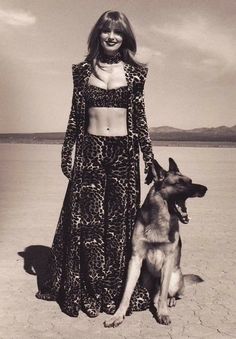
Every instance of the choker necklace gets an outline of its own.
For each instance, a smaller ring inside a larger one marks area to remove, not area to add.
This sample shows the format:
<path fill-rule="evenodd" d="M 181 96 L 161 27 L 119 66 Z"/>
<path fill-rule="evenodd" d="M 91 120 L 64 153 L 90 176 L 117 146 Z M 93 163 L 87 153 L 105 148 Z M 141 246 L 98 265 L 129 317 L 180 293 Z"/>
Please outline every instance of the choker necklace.
<path fill-rule="evenodd" d="M 115 64 L 119 63 L 122 59 L 121 55 L 118 51 L 115 55 L 106 55 L 105 53 L 99 54 L 98 59 L 101 63 L 114 64 Z"/>

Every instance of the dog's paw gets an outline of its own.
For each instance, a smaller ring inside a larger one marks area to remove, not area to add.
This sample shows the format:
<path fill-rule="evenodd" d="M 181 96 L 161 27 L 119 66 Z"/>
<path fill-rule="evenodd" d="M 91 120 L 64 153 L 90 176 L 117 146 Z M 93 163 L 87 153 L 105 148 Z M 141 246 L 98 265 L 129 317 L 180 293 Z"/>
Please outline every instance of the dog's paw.
<path fill-rule="evenodd" d="M 176 305 L 176 298 L 175 297 L 171 297 L 170 299 L 169 297 L 168 306 L 171 307 L 175 307 Z"/>
<path fill-rule="evenodd" d="M 164 315 L 158 314 L 157 317 L 157 321 L 161 324 L 165 325 L 169 325 L 171 322 L 169 315 Z"/>
<path fill-rule="evenodd" d="M 120 314 L 116 314 L 114 315 L 110 318 L 108 320 L 104 321 L 104 327 L 116 327 L 120 325 L 124 320 L 125 316 L 123 314 L 119 315 Z"/>

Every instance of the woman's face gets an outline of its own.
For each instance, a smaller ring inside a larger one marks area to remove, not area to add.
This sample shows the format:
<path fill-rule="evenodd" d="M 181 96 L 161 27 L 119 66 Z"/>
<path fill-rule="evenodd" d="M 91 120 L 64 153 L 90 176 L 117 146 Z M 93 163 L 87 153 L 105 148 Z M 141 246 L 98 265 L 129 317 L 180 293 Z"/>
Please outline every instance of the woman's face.
<path fill-rule="evenodd" d="M 100 35 L 100 42 L 105 54 L 109 55 L 113 55 L 114 54 L 118 51 L 122 44 L 123 40 L 122 34 L 119 30 L 112 28 L 111 29 L 107 28 L 102 31 Z"/>

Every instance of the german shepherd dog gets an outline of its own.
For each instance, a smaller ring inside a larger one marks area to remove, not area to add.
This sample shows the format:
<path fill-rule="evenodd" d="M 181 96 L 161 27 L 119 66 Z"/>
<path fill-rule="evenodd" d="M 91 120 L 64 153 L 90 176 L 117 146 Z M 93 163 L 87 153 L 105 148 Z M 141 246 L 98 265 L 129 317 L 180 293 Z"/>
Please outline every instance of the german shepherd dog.
<path fill-rule="evenodd" d="M 156 315 L 157 321 L 161 324 L 167 325 L 171 323 L 167 306 L 171 307 L 176 305 L 176 301 L 183 293 L 184 287 L 184 283 L 195 283 L 203 281 L 198 275 L 183 275 L 180 268 L 181 250 L 181 241 L 179 231 L 179 220 L 186 225 L 189 221 L 185 203 L 188 198 L 199 197 L 203 197 L 208 189 L 205 186 L 192 183 L 191 179 L 180 173 L 178 167 L 173 159 L 169 157 L 169 170 L 165 171 L 154 159 L 154 168 L 153 173 L 148 175 L 146 179 L 146 183 L 150 183 L 154 176 L 155 180 L 143 204 L 138 213 L 132 238 L 132 255 L 129 264 L 126 284 L 124 293 L 119 307 L 114 315 L 104 322 L 104 327 L 115 327 L 121 324 L 125 317 L 133 291 L 138 280 L 142 269 L 143 283 L 148 289 L 153 298 L 153 303 L 156 309 Z"/>

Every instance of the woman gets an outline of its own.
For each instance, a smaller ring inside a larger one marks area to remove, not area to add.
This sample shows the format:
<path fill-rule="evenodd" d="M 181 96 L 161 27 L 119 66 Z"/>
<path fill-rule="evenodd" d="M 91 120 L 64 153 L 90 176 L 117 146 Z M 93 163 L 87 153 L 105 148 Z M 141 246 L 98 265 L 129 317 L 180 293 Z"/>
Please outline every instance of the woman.
<path fill-rule="evenodd" d="M 91 317 L 97 316 L 103 310 L 110 314 L 114 313 L 121 299 L 125 282 L 127 265 L 130 257 L 131 236 L 140 199 L 139 154 L 140 145 L 145 163 L 145 171 L 150 177 L 153 155 L 145 116 L 143 90 L 147 72 L 147 68 L 137 63 L 133 57 L 136 51 L 136 42 L 128 20 L 124 14 L 116 11 L 106 11 L 98 20 L 91 32 L 88 41 L 88 54 L 85 61 L 73 66 L 73 75 L 74 87 L 71 111 L 62 150 L 62 171 L 70 179 L 52 246 L 51 276 L 36 296 L 41 299 L 58 301 L 63 311 L 71 316 L 77 316 L 81 308 Z M 147 291 L 137 285 L 131 304 L 133 310 L 147 309 L 149 301 Z M 74 164 L 72 170 L 72 151 L 76 143 Z"/>

